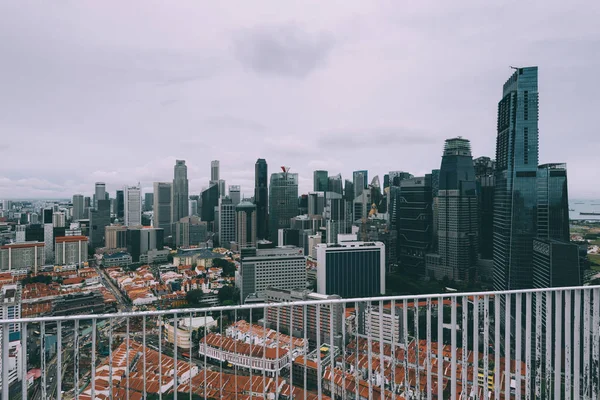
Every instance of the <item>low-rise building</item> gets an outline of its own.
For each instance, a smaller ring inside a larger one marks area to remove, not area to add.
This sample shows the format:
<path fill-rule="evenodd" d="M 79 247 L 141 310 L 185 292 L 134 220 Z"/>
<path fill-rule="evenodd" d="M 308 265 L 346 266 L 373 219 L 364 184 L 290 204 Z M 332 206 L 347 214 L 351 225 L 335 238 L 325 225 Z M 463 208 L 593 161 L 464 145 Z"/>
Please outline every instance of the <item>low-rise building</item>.
<path fill-rule="evenodd" d="M 205 356 L 217 362 L 227 362 L 237 367 L 251 370 L 255 373 L 264 373 L 268 376 L 274 376 L 281 373 L 284 368 L 289 367 L 290 361 L 290 351 L 281 347 L 269 347 L 258 344 L 248 343 L 219 335 L 220 334 L 210 333 L 201 340 L 199 346 L 199 354 L 201 358 Z"/>
<path fill-rule="evenodd" d="M 177 322 L 177 328 L 175 328 L 175 321 L 173 320 L 163 326 L 164 327 L 166 338 L 169 343 L 175 344 L 175 331 L 177 331 L 176 345 L 181 349 L 189 350 L 194 336 L 192 332 L 199 330 L 204 330 L 209 331 L 217 326 L 217 322 L 212 317 L 208 316 L 206 317 L 180 318 Z"/>
<path fill-rule="evenodd" d="M 125 252 L 121 252 L 117 253 L 102 256 L 102 263 L 104 267 L 123 266 L 127 266 L 133 263 L 132 258 L 130 254 Z"/>

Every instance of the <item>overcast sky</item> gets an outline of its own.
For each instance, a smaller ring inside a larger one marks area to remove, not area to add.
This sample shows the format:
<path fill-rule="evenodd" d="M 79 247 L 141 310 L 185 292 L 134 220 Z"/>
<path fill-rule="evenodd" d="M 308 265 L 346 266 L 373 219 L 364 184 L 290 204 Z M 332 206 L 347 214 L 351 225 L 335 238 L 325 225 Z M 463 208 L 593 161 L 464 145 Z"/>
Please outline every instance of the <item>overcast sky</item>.
<path fill-rule="evenodd" d="M 350 179 L 352 170 L 369 169 L 369 177 L 400 169 L 420 176 L 440 166 L 444 139 L 460 135 L 471 140 L 474 156 L 495 156 L 496 112 L 504 81 L 513 73 L 509 66 L 539 65 L 540 105 L 540 162 L 567 162 L 571 198 L 600 198 L 599 167 L 600 155 L 600 1 L 502 1 L 495 5 L 482 1 L 234 1 L 6 1 L 0 3 L 0 198 L 68 198 L 74 193 L 92 194 L 95 181 L 105 181 L 113 197 L 115 188 L 139 182 L 149 190 L 153 181 L 172 181 L 175 159 L 186 159 L 191 195 L 208 185 L 211 159 L 220 159 L 222 180 L 241 185 L 243 194 L 252 195 L 255 159 L 266 158 L 271 174 L 284 164 L 299 174 L 301 192 L 312 190 L 312 170 L 323 169 Z"/>

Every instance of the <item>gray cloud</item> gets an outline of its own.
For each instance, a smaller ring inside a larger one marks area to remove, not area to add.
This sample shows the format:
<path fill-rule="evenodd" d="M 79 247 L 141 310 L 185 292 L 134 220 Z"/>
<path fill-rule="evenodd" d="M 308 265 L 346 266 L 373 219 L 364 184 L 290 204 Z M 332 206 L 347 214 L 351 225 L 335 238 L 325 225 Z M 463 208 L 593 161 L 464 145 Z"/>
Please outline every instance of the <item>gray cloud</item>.
<path fill-rule="evenodd" d="M 244 30 L 234 41 L 235 54 L 243 65 L 258 73 L 304 78 L 317 68 L 325 63 L 326 59 L 333 47 L 333 39 L 331 35 L 324 32 L 316 33 L 311 33 L 291 24 L 290 26 L 265 26 Z"/>
<path fill-rule="evenodd" d="M 427 133 L 416 130 L 403 127 L 377 127 L 379 128 L 355 129 L 327 132 L 320 135 L 319 145 L 323 147 L 343 149 L 368 149 L 379 148 L 383 146 L 401 146 L 430 145 L 435 144 L 437 140 L 434 136 Z"/>
<path fill-rule="evenodd" d="M 300 175 L 301 193 L 310 190 L 313 169 L 325 169 L 348 178 L 355 169 L 369 169 L 369 177 L 400 169 L 419 175 L 439 166 L 445 138 L 461 135 L 471 140 L 474 155 L 495 156 L 497 104 L 512 65 L 540 65 L 540 163 L 562 161 L 568 163 L 570 197 L 600 197 L 600 186 L 594 185 L 598 156 L 597 111 L 600 107 L 599 40 L 600 2 L 546 0 L 541 8 L 538 4 L 508 0 L 497 5 L 471 0 L 456 3 L 409 2 L 320 1 L 286 2 L 266 0 L 250 3 L 205 3 L 182 0 L 176 5 L 141 0 L 90 2 L 0 2 L 0 38 L 3 70 L 0 79 L 0 198 L 39 197 L 68 197 L 74 193 L 92 194 L 95 180 L 105 180 L 110 190 L 140 181 L 148 189 L 154 180 L 172 180 L 174 159 L 186 159 L 192 194 L 208 184 L 211 159 L 221 160 L 221 176 L 230 184 L 240 184 L 244 194 L 252 194 L 255 159 L 266 158 L 272 173 L 285 164 Z"/>

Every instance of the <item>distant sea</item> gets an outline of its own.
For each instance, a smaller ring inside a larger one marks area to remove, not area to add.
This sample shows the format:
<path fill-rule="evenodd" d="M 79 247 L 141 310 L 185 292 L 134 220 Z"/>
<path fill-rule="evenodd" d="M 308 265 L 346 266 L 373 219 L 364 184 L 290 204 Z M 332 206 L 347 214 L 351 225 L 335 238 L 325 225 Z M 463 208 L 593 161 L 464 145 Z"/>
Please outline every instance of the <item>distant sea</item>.
<path fill-rule="evenodd" d="M 600 220 L 600 215 L 580 215 L 580 212 L 595 212 L 600 213 L 600 199 L 592 200 L 584 200 L 570 199 L 569 203 L 569 215 L 571 220 Z"/>

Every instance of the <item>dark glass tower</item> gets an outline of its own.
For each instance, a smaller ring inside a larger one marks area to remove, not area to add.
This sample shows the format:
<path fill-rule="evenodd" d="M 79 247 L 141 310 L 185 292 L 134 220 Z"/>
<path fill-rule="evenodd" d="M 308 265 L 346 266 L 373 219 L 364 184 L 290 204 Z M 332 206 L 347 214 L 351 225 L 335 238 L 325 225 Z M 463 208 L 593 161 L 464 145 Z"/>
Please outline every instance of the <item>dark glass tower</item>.
<path fill-rule="evenodd" d="M 116 193 L 116 217 L 121 221 L 123 221 L 124 215 L 124 194 L 123 190 L 117 190 Z"/>
<path fill-rule="evenodd" d="M 493 222 L 494 206 L 495 184 L 495 162 L 488 157 L 480 157 L 474 160 L 474 164 L 477 187 L 479 231 L 479 253 L 481 259 L 491 260 L 493 256 Z"/>
<path fill-rule="evenodd" d="M 317 170 L 313 172 L 313 191 L 318 192 L 326 192 L 328 189 L 328 171 L 322 170 Z"/>
<path fill-rule="evenodd" d="M 105 246 L 105 228 L 110 225 L 110 200 L 97 200 L 97 209 L 90 210 L 90 244 L 93 249 Z"/>
<path fill-rule="evenodd" d="M 298 216 L 298 173 L 281 172 L 271 174 L 270 182 L 269 201 L 269 233 L 272 240 L 276 239 L 278 234 L 278 230 L 282 228 L 289 228 L 291 223 L 291 218 Z"/>
<path fill-rule="evenodd" d="M 425 255 L 431 251 L 432 239 L 432 203 L 431 174 L 425 176 L 401 180 L 398 194 L 396 223 L 398 227 L 398 261 L 403 272 L 418 275 L 425 275 Z"/>
<path fill-rule="evenodd" d="M 180 219 L 189 215 L 189 196 L 187 172 L 187 167 L 184 160 L 176 160 L 176 163 L 174 167 L 174 177 L 172 185 L 172 208 L 171 223 L 178 222 Z"/>
<path fill-rule="evenodd" d="M 213 183 L 207 188 L 202 191 L 201 196 L 201 220 L 212 224 L 215 220 L 215 209 L 218 205 L 219 195 L 219 186 L 217 183 Z"/>
<path fill-rule="evenodd" d="M 538 168 L 537 183 L 537 236 L 541 239 L 551 239 L 568 243 L 570 240 L 570 235 L 568 203 L 567 176 L 566 164 L 560 164 L 554 163 L 541 165 Z"/>
<path fill-rule="evenodd" d="M 532 245 L 536 232 L 536 222 L 538 146 L 538 67 L 518 68 L 504 85 L 502 98 L 498 105 L 497 142 L 496 149 L 496 187 L 494 203 L 494 252 L 493 256 L 494 272 L 494 289 L 499 290 L 532 288 Z"/>
<path fill-rule="evenodd" d="M 268 236 L 268 199 L 269 195 L 268 186 L 268 167 L 265 159 L 258 159 L 255 165 L 255 182 L 254 201 L 256 205 L 256 233 L 258 239 L 266 239 Z"/>
<path fill-rule="evenodd" d="M 337 193 L 341 195 L 343 194 L 343 189 L 342 178 L 341 174 L 339 174 L 334 176 L 330 176 L 328 179 L 328 191 Z"/>
<path fill-rule="evenodd" d="M 439 176 L 439 185 L 437 206 L 438 240 L 439 255 L 446 269 L 452 272 L 453 279 L 465 281 L 475 277 L 478 249 L 478 238 L 477 225 L 478 221 L 476 183 L 470 144 L 468 140 L 460 137 L 446 140 Z"/>
<path fill-rule="evenodd" d="M 360 170 L 355 172 L 354 170 L 353 175 L 354 198 L 359 197 L 362 191 L 368 187 L 368 170 Z"/>

